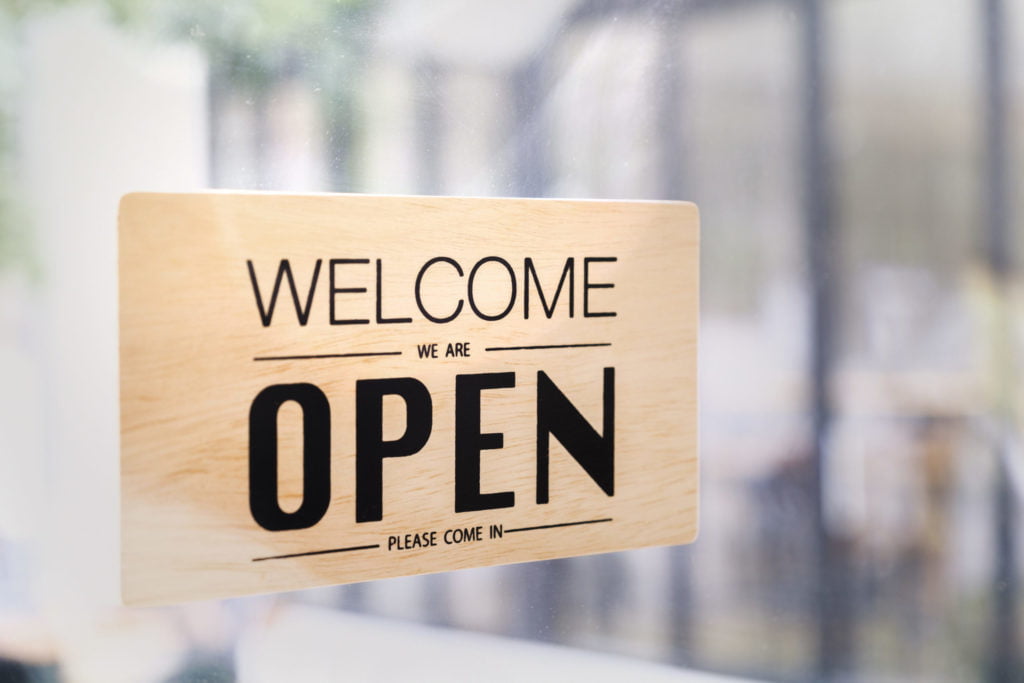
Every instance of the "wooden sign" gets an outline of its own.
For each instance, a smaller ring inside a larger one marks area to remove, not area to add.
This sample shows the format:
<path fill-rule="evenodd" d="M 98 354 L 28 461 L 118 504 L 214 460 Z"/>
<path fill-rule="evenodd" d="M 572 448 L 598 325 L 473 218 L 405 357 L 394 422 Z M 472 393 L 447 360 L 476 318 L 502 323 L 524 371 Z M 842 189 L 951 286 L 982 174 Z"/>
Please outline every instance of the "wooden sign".
<path fill-rule="evenodd" d="M 158 604 L 688 542 L 697 534 L 697 437 L 698 213 L 689 203 L 205 193 L 127 195 L 120 207 L 120 281 L 123 597 L 128 604 Z"/>

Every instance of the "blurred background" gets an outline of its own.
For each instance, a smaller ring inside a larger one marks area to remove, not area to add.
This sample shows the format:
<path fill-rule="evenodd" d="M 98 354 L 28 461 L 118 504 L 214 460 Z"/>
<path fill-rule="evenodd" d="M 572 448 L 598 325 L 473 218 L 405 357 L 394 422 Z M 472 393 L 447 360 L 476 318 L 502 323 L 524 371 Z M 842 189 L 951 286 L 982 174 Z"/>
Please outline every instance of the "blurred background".
<path fill-rule="evenodd" d="M 423 680 L 432 652 L 485 654 L 509 679 L 568 680 L 586 668 L 603 681 L 703 672 L 767 681 L 1024 681 L 1022 392 L 1024 201 L 1024 3 L 1015 0 L 405 0 L 149 0 L 0 0 L 0 681 Z M 116 206 L 125 191 L 205 188 L 501 196 L 685 199 L 699 203 L 703 220 L 701 378 L 702 531 L 697 544 L 157 609 L 119 609 Z M 563 651 L 584 669 L 529 669 Z M 571 647 L 531 649 L 528 640 Z"/>

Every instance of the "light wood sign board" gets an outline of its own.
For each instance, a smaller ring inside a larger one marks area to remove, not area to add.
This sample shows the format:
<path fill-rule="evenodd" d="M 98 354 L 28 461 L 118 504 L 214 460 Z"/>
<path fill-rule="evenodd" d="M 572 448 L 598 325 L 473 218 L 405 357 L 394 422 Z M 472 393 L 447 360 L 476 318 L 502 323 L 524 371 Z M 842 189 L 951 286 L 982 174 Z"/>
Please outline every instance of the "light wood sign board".
<path fill-rule="evenodd" d="M 158 604 L 689 542 L 697 535 L 698 479 L 697 438 L 698 212 L 690 203 L 208 193 L 146 194 L 126 195 L 119 208 L 123 595 L 126 604 Z"/>

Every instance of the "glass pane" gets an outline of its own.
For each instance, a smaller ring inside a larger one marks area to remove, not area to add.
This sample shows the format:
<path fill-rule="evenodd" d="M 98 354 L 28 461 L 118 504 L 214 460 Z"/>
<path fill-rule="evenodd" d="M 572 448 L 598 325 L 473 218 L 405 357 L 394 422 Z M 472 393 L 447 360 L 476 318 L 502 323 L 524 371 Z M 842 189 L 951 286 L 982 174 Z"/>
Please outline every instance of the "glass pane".
<path fill-rule="evenodd" d="M 1020 586 L 1022 556 L 1020 410 L 1021 305 L 1018 272 L 1024 253 L 1024 102 L 1024 7 L 1009 0 L 599 1 L 595 0 L 254 2 L 0 1 L 0 677 L 85 680 L 278 680 L 283 676 L 403 679 L 420 675 L 472 676 L 458 663 L 460 648 L 480 653 L 515 680 L 556 669 L 645 680 L 686 670 L 769 680 L 1013 680 L 1024 675 Z M 119 523 L 116 206 L 125 191 L 211 189 L 694 200 L 702 213 L 701 427 L 702 533 L 696 544 L 146 610 L 118 608 Z"/>

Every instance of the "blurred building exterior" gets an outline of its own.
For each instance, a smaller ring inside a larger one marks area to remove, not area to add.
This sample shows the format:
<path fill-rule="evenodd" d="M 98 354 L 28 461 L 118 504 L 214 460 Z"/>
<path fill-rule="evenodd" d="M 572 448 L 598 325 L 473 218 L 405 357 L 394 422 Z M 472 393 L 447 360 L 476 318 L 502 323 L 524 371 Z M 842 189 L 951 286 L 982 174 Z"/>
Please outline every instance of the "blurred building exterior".
<path fill-rule="evenodd" d="M 244 675 L 276 611 L 318 606 L 617 653 L 766 680 L 1014 680 L 1024 675 L 1020 590 L 1024 459 L 1020 446 L 1021 394 L 1017 389 L 1024 317 L 1017 273 L 1023 247 L 1024 125 L 1024 5 L 996 0 L 685 0 L 533 0 L 518 2 L 383 2 L 223 4 L 156 2 L 146 11 L 90 6 L 0 13 L 0 44 L 22 66 L 0 80 L 8 139 L 3 166 L 14 170 L 0 210 L 0 250 L 23 214 L 38 270 L 0 256 L 0 637 L 0 658 L 53 663 L 72 680 L 129 680 Z M 112 609 L 117 584 L 115 201 L 123 191 L 202 188 L 694 200 L 703 218 L 701 359 L 702 531 L 697 545 L 454 573 L 193 606 L 142 615 Z M 109 663 L 101 653 L 138 642 L 148 662 Z M 103 499 L 87 507 L 84 488 Z M 69 548 L 85 559 L 68 567 Z"/>

